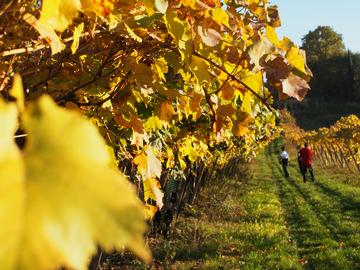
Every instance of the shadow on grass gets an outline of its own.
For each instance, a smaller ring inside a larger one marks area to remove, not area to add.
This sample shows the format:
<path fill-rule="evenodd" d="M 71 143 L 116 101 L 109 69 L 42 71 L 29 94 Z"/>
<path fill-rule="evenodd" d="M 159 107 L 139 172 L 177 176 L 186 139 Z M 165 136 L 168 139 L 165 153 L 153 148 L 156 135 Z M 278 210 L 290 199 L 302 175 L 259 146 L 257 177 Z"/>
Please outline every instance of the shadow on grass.
<path fill-rule="evenodd" d="M 290 233 L 297 244 L 300 256 L 304 256 L 308 262 L 304 266 L 305 269 L 356 269 L 356 266 L 350 264 L 346 257 L 350 255 L 343 250 L 339 250 L 338 242 L 340 239 L 339 235 L 335 230 L 331 223 L 334 217 L 326 211 L 327 209 L 322 208 L 311 198 L 309 194 L 303 191 L 298 183 L 291 177 L 283 179 L 281 166 L 277 165 L 277 160 L 274 154 L 274 150 L 278 148 L 277 144 L 273 144 L 266 150 L 266 159 L 269 167 L 275 177 L 281 177 L 276 182 L 279 192 L 279 196 L 285 212 L 285 216 L 290 226 Z M 341 212 L 335 214 L 341 215 Z M 323 215 L 319 215 L 320 211 Z"/>
<path fill-rule="evenodd" d="M 357 201 L 352 198 L 348 196 L 345 196 L 340 192 L 336 190 L 331 188 L 320 182 L 317 182 L 316 185 L 318 188 L 320 190 L 325 194 L 334 199 L 338 200 L 341 205 L 342 205 L 341 210 L 343 212 L 351 212 L 351 216 L 357 220 L 358 221 L 360 221 L 360 201 Z"/>

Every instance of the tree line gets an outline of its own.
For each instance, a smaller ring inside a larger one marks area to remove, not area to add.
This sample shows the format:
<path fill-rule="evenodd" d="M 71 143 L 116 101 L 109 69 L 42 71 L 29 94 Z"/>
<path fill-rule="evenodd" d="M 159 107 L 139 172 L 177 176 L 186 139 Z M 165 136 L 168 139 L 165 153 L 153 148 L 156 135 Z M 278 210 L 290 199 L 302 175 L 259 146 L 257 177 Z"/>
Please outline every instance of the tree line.
<path fill-rule="evenodd" d="M 310 83 L 311 89 L 310 97 L 319 101 L 347 101 L 351 100 L 356 101 L 360 101 L 360 53 L 347 50 L 343 41 L 342 35 L 336 32 L 329 26 L 319 26 L 314 30 L 308 32 L 302 39 L 302 47 L 307 53 L 307 58 L 308 64 L 314 75 L 313 79 Z"/>

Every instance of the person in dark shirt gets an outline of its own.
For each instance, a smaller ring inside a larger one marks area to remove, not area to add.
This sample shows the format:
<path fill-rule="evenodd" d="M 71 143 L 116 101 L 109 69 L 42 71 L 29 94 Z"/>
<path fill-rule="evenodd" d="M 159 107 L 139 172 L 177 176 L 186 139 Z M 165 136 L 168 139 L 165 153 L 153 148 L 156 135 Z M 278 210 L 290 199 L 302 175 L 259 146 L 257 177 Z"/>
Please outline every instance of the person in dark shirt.
<path fill-rule="evenodd" d="M 304 184 L 306 181 L 306 175 L 308 169 L 311 176 L 312 181 L 315 181 L 313 169 L 313 159 L 312 161 L 313 156 L 313 152 L 308 143 L 305 143 L 303 148 L 299 151 L 303 170 L 302 171 L 303 178 Z"/>

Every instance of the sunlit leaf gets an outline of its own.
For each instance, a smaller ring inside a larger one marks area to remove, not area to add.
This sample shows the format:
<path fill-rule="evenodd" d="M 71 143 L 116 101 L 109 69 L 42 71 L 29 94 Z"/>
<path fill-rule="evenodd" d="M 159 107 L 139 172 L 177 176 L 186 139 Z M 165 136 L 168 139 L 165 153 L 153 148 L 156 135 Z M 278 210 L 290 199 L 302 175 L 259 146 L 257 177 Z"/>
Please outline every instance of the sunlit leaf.
<path fill-rule="evenodd" d="M 49 44 L 51 48 L 52 54 L 56 54 L 63 50 L 65 46 L 61 41 L 59 37 L 51 26 L 45 22 L 41 20 L 37 20 L 33 15 L 29 14 L 25 14 L 23 18 L 26 22 L 36 29 L 40 34 L 40 36 L 46 40 Z"/>
<path fill-rule="evenodd" d="M 16 146 L 13 137 L 17 127 L 17 110 L 14 104 L 9 105 L 0 100 L 0 121 L 1 125 L 0 134 L 0 204 L 1 208 L 0 215 L 0 220 L 1 224 L 0 231 L 0 237 L 1 241 L 0 250 L 0 264 L 3 269 L 15 269 L 19 259 L 19 253 L 22 248 L 23 240 L 22 231 L 24 228 L 24 218 L 23 213 L 25 202 L 25 198 L 24 165 L 22 161 L 20 152 Z"/>
<path fill-rule="evenodd" d="M 80 41 L 80 37 L 84 29 L 84 25 L 85 24 L 81 23 L 74 29 L 73 36 L 73 42 L 71 46 L 71 47 L 72 54 L 75 54 L 79 46 Z"/>
<path fill-rule="evenodd" d="M 155 5 L 156 9 L 162 13 L 166 13 L 168 6 L 168 0 L 155 0 Z"/>
<path fill-rule="evenodd" d="M 135 157 L 134 162 L 138 167 L 138 170 L 142 176 L 144 180 L 151 179 L 158 177 L 158 178 L 161 176 L 162 166 L 160 161 L 154 154 L 152 147 L 148 146 L 146 151 Z"/>
<path fill-rule="evenodd" d="M 200 36 L 203 42 L 208 46 L 213 47 L 217 45 L 220 42 L 221 38 L 221 34 L 217 31 L 215 29 L 209 28 L 205 28 L 201 26 L 198 26 L 198 33 Z"/>
<path fill-rule="evenodd" d="M 261 61 L 263 60 L 263 57 L 271 53 L 274 48 L 273 44 L 266 38 L 262 38 L 250 47 L 248 54 L 249 54 L 251 63 L 254 64 L 253 72 L 256 72 L 260 70 L 262 65 Z"/>
<path fill-rule="evenodd" d="M 14 79 L 12 87 L 9 92 L 11 96 L 15 98 L 19 111 L 22 112 L 25 110 L 25 102 L 23 86 L 21 77 L 19 74 L 15 74 L 14 77 Z"/>
<path fill-rule="evenodd" d="M 304 98 L 310 88 L 308 84 L 305 80 L 298 77 L 293 74 L 290 74 L 290 75 L 287 79 L 282 82 L 282 89 L 283 93 L 290 97 L 293 97 L 300 101 Z"/>
<path fill-rule="evenodd" d="M 3 146 L 0 150 L 0 163 L 1 187 L 1 206 L 12 212 L 1 212 L 0 219 L 1 224 L 0 235 L 11 232 L 12 237 L 1 237 L 9 240 L 7 245 L 1 245 L 1 266 L 8 265 L 7 269 L 54 269 L 60 266 L 79 269 L 86 269 L 90 257 L 96 252 L 98 244 L 106 250 L 110 251 L 114 248 L 121 249 L 126 246 L 145 259 L 149 260 L 149 255 L 141 240 L 145 226 L 142 220 L 142 212 L 140 204 L 124 176 L 111 167 L 111 159 L 102 139 L 94 127 L 79 115 L 57 107 L 48 97 L 43 97 L 29 108 L 24 115 L 24 127 L 28 133 L 28 140 L 22 157 L 21 158 L 12 138 L 17 117 L 12 106 L 2 107 L 0 116 L 5 124 L 0 137 L 0 141 Z"/>
<path fill-rule="evenodd" d="M 126 29 L 130 36 L 132 38 L 138 42 L 142 42 L 142 38 L 135 34 L 135 32 L 126 24 L 124 24 Z"/>
<path fill-rule="evenodd" d="M 42 25 L 46 25 L 49 29 L 53 29 L 61 32 L 65 30 L 69 24 L 71 24 L 73 19 L 78 15 L 78 13 L 81 9 L 81 0 L 43 0 L 42 5 L 41 14 L 39 23 Z"/>

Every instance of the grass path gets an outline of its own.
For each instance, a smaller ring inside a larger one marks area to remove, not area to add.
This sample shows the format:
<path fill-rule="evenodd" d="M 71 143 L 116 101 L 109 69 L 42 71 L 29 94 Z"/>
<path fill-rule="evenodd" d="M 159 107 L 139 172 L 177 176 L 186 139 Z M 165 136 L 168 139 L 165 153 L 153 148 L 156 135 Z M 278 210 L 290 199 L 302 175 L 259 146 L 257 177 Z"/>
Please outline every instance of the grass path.
<path fill-rule="evenodd" d="M 291 237 L 296 244 L 299 256 L 304 269 L 360 269 L 360 188 L 339 181 L 329 180 L 327 172 L 320 169 L 315 170 L 316 182 L 309 182 L 303 183 L 295 163 L 290 166 L 290 177 L 287 179 L 282 176 L 282 172 L 275 153 L 280 146 L 273 144 L 266 152 L 264 161 L 271 171 L 276 183 L 278 190 L 278 194 L 289 226 L 289 230 Z"/>
<path fill-rule="evenodd" d="M 325 270 L 338 269 L 345 270 L 360 269 L 360 183 L 347 183 L 347 176 L 336 172 L 315 168 L 316 182 L 303 183 L 295 162 L 291 162 L 289 168 L 290 178 L 283 177 L 277 153 L 280 147 L 279 142 L 271 145 L 251 166 L 251 178 L 232 179 L 223 185 L 209 187 L 198 200 L 195 208 L 189 207 L 174 226 L 168 239 L 156 238 L 150 244 L 153 250 L 154 262 L 153 266 L 146 266 L 135 260 L 123 264 L 112 260 L 103 266 L 103 269 L 226 269 L 232 270 L 239 269 L 259 270 L 266 269 L 308 269 Z"/>

